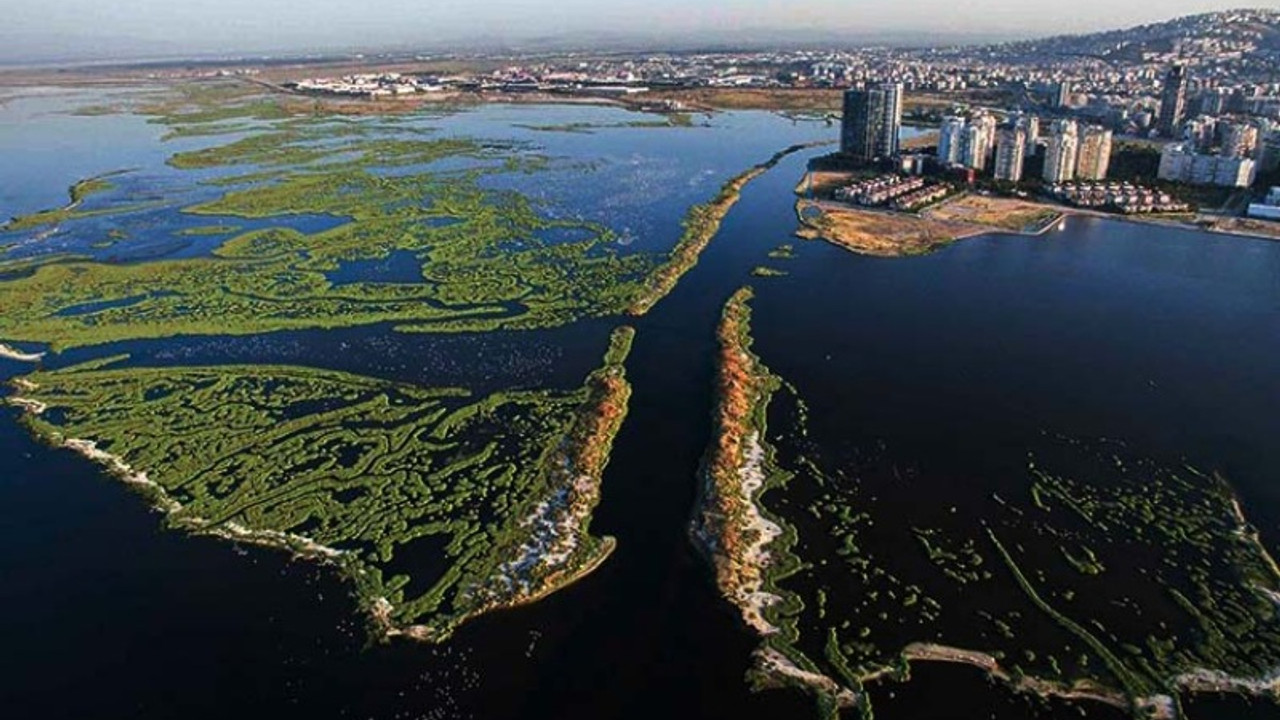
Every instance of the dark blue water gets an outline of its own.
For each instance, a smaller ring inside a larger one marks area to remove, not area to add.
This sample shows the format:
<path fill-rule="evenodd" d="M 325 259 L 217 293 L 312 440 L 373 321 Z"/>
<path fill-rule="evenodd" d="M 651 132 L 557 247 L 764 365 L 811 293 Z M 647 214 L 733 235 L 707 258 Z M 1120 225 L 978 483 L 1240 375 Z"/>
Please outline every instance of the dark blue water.
<path fill-rule="evenodd" d="M 547 387 L 568 390 L 580 387 L 583 378 L 598 366 L 610 333 L 619 321 L 606 317 L 537 332 L 503 331 L 480 333 L 397 333 L 391 324 L 324 330 L 285 331 L 251 336 L 216 336 L 118 342 L 96 347 L 75 349 L 45 358 L 45 367 L 64 367 L 101 357 L 130 355 L 129 363 L 141 366 L 179 366 L 249 364 L 303 365 L 428 386 L 469 388 L 476 394 L 515 388 Z"/>
<path fill-rule="evenodd" d="M 340 263 L 338 269 L 324 274 L 326 278 L 333 286 L 339 286 L 363 283 L 396 284 L 419 284 L 423 282 L 422 263 L 415 251 L 400 250 L 388 253 L 386 257 L 345 261 Z"/>
<path fill-rule="evenodd" d="M 757 351 L 813 405 L 814 432 L 858 442 L 886 441 L 934 466 L 970 462 L 959 448 L 1020 453 L 1024 438 L 1047 427 L 1077 435 L 1123 437 L 1147 455 L 1179 454 L 1230 476 L 1272 547 L 1280 536 L 1277 419 L 1267 406 L 1280 390 L 1272 365 L 1280 344 L 1280 245 L 1112 222 L 1079 220 L 1045 239 L 978 238 L 921 259 L 879 260 L 793 239 L 792 190 L 807 158 L 794 156 L 749 186 L 698 266 L 649 316 L 641 319 L 628 370 L 635 389 L 630 414 L 615 447 L 592 532 L 617 536 L 617 553 L 591 577 L 533 606 L 478 619 L 445 645 L 370 644 L 352 600 L 331 573 L 272 553 L 168 532 L 142 502 L 74 455 L 33 444 L 8 410 L 0 416 L 0 538 L 7 550 L 0 554 L 0 703 L 14 717 L 92 718 L 801 718 L 811 716 L 811 700 L 791 692 L 750 693 L 743 680 L 755 642 L 717 592 L 687 537 L 699 461 L 710 436 L 715 327 L 723 301 L 742 283 L 755 284 Z M 52 365 L 128 350 L 139 364 L 271 362 L 310 364 L 438 385 L 573 387 L 597 362 L 614 322 L 606 318 L 545 332 L 399 337 L 384 327 L 129 343 L 68 353 Z M 547 192 L 547 207 L 592 218 L 635 218 L 649 244 L 674 241 L 685 204 L 708 197 L 725 177 L 822 128 L 798 129 L 762 114 L 723 115 L 718 129 L 609 130 L 589 135 L 536 134 L 551 155 L 607 155 L 592 181 L 633 166 L 628 183 L 594 183 L 580 195 Z M 1078 708 L 1011 697 L 967 667 L 920 667 L 910 684 L 874 688 L 878 718 L 971 718 L 1080 717 Z M 498 136 L 517 120 L 547 124 L 598 112 L 578 109 L 494 108 L 446 121 Z M 1209 698 L 1188 705 L 1193 718 L 1276 718 L 1270 705 Z M 768 262 L 791 272 L 785 278 L 751 278 L 771 248 L 796 243 L 797 259 Z M 1106 708 L 1087 707 L 1088 718 L 1118 717 Z M 0 361 L 4 377 L 25 370 L 21 364 Z"/>
<path fill-rule="evenodd" d="M 53 314 L 57 316 L 70 316 L 87 315 L 111 309 L 131 306 L 148 299 L 151 295 L 140 295 L 132 297 L 114 300 L 90 302 L 67 307 Z"/>
<path fill-rule="evenodd" d="M 787 277 L 760 284 L 758 343 L 770 365 L 812 399 L 815 416 L 840 416 L 839 432 L 935 447 L 966 444 L 983 436 L 1019 441 L 1046 430 L 1070 436 L 1122 438 L 1143 455 L 1189 459 L 1197 467 L 1220 470 L 1241 490 L 1264 530 L 1280 541 L 1280 489 L 1273 472 L 1280 466 L 1279 421 L 1271 400 L 1280 396 L 1280 380 L 1270 359 L 1280 352 L 1280 244 L 1112 221 L 1069 219 L 1065 231 L 1041 238 L 995 236 L 967 241 L 921 259 L 889 260 L 849 256 L 826 244 L 804 244 Z"/>
<path fill-rule="evenodd" d="M 4 256 L 7 260 L 50 255 L 71 254 L 103 262 L 123 263 L 163 259 L 206 257 L 226 241 L 243 233 L 269 228 L 290 228 L 306 234 L 321 233 L 346 223 L 348 218 L 311 214 L 300 214 L 262 219 L 249 219 L 225 216 L 191 214 L 176 211 L 186 204 L 169 196 L 157 206 L 118 214 L 83 217 L 67 223 L 40 227 L 24 231 L 0 233 L 0 244 L 13 244 Z M 223 232 L 201 232 L 216 226 Z"/>

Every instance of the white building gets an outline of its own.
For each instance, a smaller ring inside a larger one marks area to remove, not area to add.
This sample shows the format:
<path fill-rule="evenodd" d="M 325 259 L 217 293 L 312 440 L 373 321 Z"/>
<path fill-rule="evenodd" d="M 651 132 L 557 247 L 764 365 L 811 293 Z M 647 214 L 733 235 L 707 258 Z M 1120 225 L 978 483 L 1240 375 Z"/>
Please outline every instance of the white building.
<path fill-rule="evenodd" d="M 1076 178 L 1083 180 L 1104 180 L 1108 174 L 1112 148 L 1112 131 L 1098 126 L 1087 126 L 1079 139 L 1076 170 Z"/>
<path fill-rule="evenodd" d="M 982 114 L 970 120 L 970 127 L 973 131 L 966 134 L 967 144 L 965 150 L 965 166 L 979 170 L 986 170 L 995 149 L 997 122 L 993 116 Z"/>
<path fill-rule="evenodd" d="M 1237 121 L 1229 124 L 1223 136 L 1222 153 L 1229 157 L 1244 157 L 1253 158 L 1258 148 L 1259 142 L 1259 129 L 1251 123 Z"/>
<path fill-rule="evenodd" d="M 966 119 L 958 117 L 948 117 L 943 122 L 941 129 L 937 155 L 939 162 L 945 165 L 957 165 L 961 163 L 964 145 L 964 132 L 966 125 Z"/>
<path fill-rule="evenodd" d="M 1033 156 L 1036 154 L 1037 142 L 1040 136 L 1040 118 L 1034 115 L 1019 115 L 1015 121 L 1015 126 L 1023 129 L 1025 136 L 1025 145 L 1024 156 Z"/>
<path fill-rule="evenodd" d="M 1074 179 L 1077 163 L 1078 145 L 1077 124 L 1071 120 L 1059 120 L 1054 123 L 1047 147 L 1043 176 L 1044 181 L 1051 183 L 1067 182 Z"/>
<path fill-rule="evenodd" d="M 1255 161 L 1249 159 L 1197 153 L 1181 143 L 1174 143 L 1165 146 L 1162 151 L 1158 174 L 1159 179 L 1201 185 L 1212 185 L 1226 187 L 1246 187 L 1251 186 L 1256 176 L 1257 168 Z"/>
<path fill-rule="evenodd" d="M 962 166 L 984 171 L 990 163 L 995 146 L 997 123 L 995 117 L 985 114 L 980 114 L 971 118 L 949 117 L 945 119 L 940 130 L 940 136 L 937 156 L 940 163 L 947 166 Z"/>
<path fill-rule="evenodd" d="M 1272 186 L 1266 198 L 1263 202 L 1250 204 L 1248 211 L 1248 217 L 1270 220 L 1280 220 L 1280 187 Z"/>
<path fill-rule="evenodd" d="M 1214 146 L 1217 134 L 1217 119 L 1213 117 L 1202 116 L 1187 121 L 1183 126 L 1182 133 L 1183 140 L 1190 142 L 1194 148 L 1200 151 L 1207 151 Z"/>
<path fill-rule="evenodd" d="M 1022 176 L 1026 145 L 1026 132 L 1020 125 L 1000 130 L 998 134 L 995 160 L 994 177 L 998 180 L 1013 182 L 1019 182 Z"/>

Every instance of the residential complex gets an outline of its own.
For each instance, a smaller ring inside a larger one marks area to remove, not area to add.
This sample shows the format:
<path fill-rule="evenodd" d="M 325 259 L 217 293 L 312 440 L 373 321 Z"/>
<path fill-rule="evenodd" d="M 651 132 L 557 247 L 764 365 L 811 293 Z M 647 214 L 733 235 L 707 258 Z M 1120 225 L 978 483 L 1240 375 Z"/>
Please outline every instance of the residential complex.
<path fill-rule="evenodd" d="M 887 207 L 895 210 L 904 211 L 916 210 L 942 199 L 952 192 L 951 188 L 944 184 L 932 183 L 920 177 L 906 177 L 895 174 L 889 174 L 870 179 L 859 181 L 837 189 L 833 195 L 838 200 L 862 206 L 875 207 Z"/>
<path fill-rule="evenodd" d="M 1039 135 L 1040 119 L 1033 115 L 1014 115 L 1000 125 L 993 114 L 978 111 L 968 117 L 953 116 L 943 120 L 940 130 L 936 158 L 943 167 L 966 168 L 981 173 L 989 171 L 996 180 L 1019 183 L 1024 178 L 1028 158 L 1039 155 L 1040 140 Z M 1108 176 L 1113 148 L 1113 132 L 1107 128 L 1095 125 L 1082 125 L 1073 119 L 1059 118 L 1052 123 L 1045 141 L 1043 179 L 1050 183 L 1060 183 L 1078 178 L 1084 180 L 1102 180 Z"/>
<path fill-rule="evenodd" d="M 1234 157 L 1218 154 L 1199 153 L 1185 143 L 1174 143 L 1165 146 L 1161 153 L 1158 175 L 1159 179 L 1198 185 L 1213 185 L 1225 187 L 1248 187 L 1254 183 L 1258 165 L 1250 158 Z"/>
<path fill-rule="evenodd" d="M 322 78 L 303 80 L 290 84 L 291 88 L 298 92 L 305 93 L 324 94 L 364 98 L 380 98 L 411 95 L 423 92 L 437 92 L 443 89 L 438 82 L 431 78 L 412 77 L 398 73 L 379 73 L 350 75 L 339 78 Z"/>
<path fill-rule="evenodd" d="M 1082 182 L 1056 184 L 1048 188 L 1048 194 L 1062 202 L 1078 207 L 1096 209 L 1106 209 L 1127 214 L 1138 214 L 1184 212 L 1190 209 L 1188 205 L 1177 200 L 1169 193 L 1126 183 L 1097 183 Z"/>
<path fill-rule="evenodd" d="M 886 175 L 872 179 L 854 183 L 836 190 L 833 196 L 837 199 L 855 204 L 871 206 L 882 205 L 896 198 L 924 187 L 927 182 L 921 177 L 904 177 L 897 175 Z"/>
<path fill-rule="evenodd" d="M 996 147 L 996 135 L 998 124 L 994 116 L 986 113 L 978 113 L 971 117 L 950 117 L 944 120 L 940 133 L 937 157 L 944 166 L 954 166 L 970 168 L 981 171 L 986 170 Z"/>

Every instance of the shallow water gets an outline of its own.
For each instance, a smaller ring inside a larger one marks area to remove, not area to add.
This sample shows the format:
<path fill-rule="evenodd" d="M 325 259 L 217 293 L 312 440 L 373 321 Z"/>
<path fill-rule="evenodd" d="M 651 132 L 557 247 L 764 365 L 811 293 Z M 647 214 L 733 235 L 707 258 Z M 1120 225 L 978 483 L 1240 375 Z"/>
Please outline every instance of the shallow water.
<path fill-rule="evenodd" d="M 1280 245 L 1108 221 L 1071 220 L 1065 231 L 1040 238 L 984 236 L 922 258 L 881 260 L 794 239 L 793 188 L 807 157 L 801 153 L 750 184 L 699 264 L 638 327 L 627 370 L 635 389 L 630 414 L 616 442 L 592 532 L 618 537 L 618 550 L 595 574 L 533 606 L 478 619 L 438 648 L 402 642 L 370 646 L 347 590 L 330 573 L 270 552 L 167 532 L 141 501 L 75 455 L 38 446 L 21 430 L 11 409 L 0 413 L 0 452 L 8 459 L 0 479 L 0 633 L 8 649 L 0 663 L 0 698 L 16 716 L 167 718 L 282 717 L 420 718 L 809 717 L 812 700 L 791 692 L 750 693 L 742 678 L 755 642 L 720 598 L 685 533 L 696 493 L 696 469 L 710 434 L 715 327 L 722 304 L 740 284 L 755 284 L 755 348 L 773 370 L 794 383 L 813 408 L 813 434 L 835 447 L 884 443 L 937 478 L 965 476 L 1022 453 L 1028 438 L 1046 428 L 1078 436 L 1123 438 L 1145 455 L 1182 457 L 1230 477 L 1272 548 L 1280 537 L 1279 416 L 1269 410 L 1280 384 L 1272 368 L 1280 346 Z M 495 106 L 421 121 L 446 133 L 527 141 L 566 166 L 548 173 L 492 176 L 485 182 L 531 193 L 548 213 L 595 220 L 634 237 L 637 250 L 670 247 L 685 208 L 714 194 L 723 180 L 790 144 L 831 134 L 823 124 L 795 124 L 764 113 L 718 114 L 710 127 L 602 129 L 589 134 L 536 132 L 513 125 L 643 119 L 620 110 Z M 616 318 L 545 331 L 446 336 L 395 335 L 386 327 L 123 343 L 50 357 L 51 366 L 127 351 L 138 364 L 294 362 L 436 385 L 575 387 L 597 362 Z M 969 668 L 932 667 L 916 670 L 912 684 L 875 687 L 878 718 L 1080 717 L 1079 708 L 1009 697 Z M 157 131 L 130 118 L 74 118 L 122 128 L 109 157 L 44 166 L 7 205 L 24 211 L 63 203 L 67 184 L 125 161 L 160 175 L 169 146 L 155 151 Z M 1203 698 L 1188 706 L 1193 718 L 1280 717 L 1273 706 Z M 38 164 L 41 143 L 69 130 L 59 125 L 18 141 L 29 148 L 19 163 Z M 789 271 L 785 278 L 753 279 L 749 270 L 764 263 Z M 793 260 L 768 260 L 766 252 L 788 241 L 798 248 Z M 0 165 L 0 189 L 22 170 Z M 3 377 L 24 371 L 21 364 L 0 360 Z M 1087 717 L 1118 717 L 1112 710 L 1089 707 Z M 0 112 L 34 111 L 16 100 Z"/>

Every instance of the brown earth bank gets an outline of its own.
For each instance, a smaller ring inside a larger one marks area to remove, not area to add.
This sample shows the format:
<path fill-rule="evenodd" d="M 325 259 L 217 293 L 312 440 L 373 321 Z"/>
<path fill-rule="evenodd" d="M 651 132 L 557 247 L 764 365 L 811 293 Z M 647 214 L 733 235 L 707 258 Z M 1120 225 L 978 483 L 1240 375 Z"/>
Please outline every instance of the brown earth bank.
<path fill-rule="evenodd" d="M 743 623 L 762 639 L 785 636 L 788 632 L 774 623 L 767 614 L 770 606 L 786 602 L 766 576 L 790 550 L 782 528 L 763 512 L 756 499 L 768 489 L 770 470 L 769 452 L 763 443 L 766 407 L 779 381 L 751 350 L 749 301 L 754 296 L 749 286 L 739 289 L 726 304 L 717 331 L 716 406 L 713 415 L 714 433 L 700 469 L 699 496 L 691 528 L 692 539 L 714 568 L 716 585 L 723 597 L 735 607 Z M 859 695 L 807 664 L 799 662 L 766 641 L 753 654 L 755 665 L 749 676 L 757 689 L 772 687 L 801 687 L 815 692 L 829 701 L 833 709 L 855 707 Z"/>
<path fill-rule="evenodd" d="M 1032 235 L 1042 233 L 1056 226 L 1069 209 L 1053 204 L 974 193 L 962 192 L 921 210 L 908 212 L 875 207 L 862 207 L 832 200 L 834 190 L 868 174 L 834 170 L 811 170 L 805 174 L 794 190 L 800 199 L 795 207 L 800 227 L 796 234 L 804 239 L 823 239 L 858 253 L 883 257 L 896 257 L 925 254 L 964 238 L 996 232 Z"/>
<path fill-rule="evenodd" d="M 1213 232 L 1242 235 L 1267 239 L 1280 240 L 1280 221 L 1272 221 L 1247 218 L 1203 218 L 1197 225 Z"/>
<path fill-rule="evenodd" d="M 987 233 L 992 229 L 966 223 L 926 218 L 916 215 L 885 210 L 864 209 L 823 201 L 799 199 L 795 208 L 801 226 L 796 235 L 805 239 L 823 239 L 857 253 L 881 257 L 899 257 L 925 254 L 961 239 Z"/>
<path fill-rule="evenodd" d="M 922 215 L 929 219 L 947 222 L 960 222 L 1020 233 L 1037 233 L 1056 224 L 1065 214 L 1064 208 L 1042 203 L 977 194 L 968 194 L 953 200 L 945 202 L 926 211 Z"/>
<path fill-rule="evenodd" d="M 965 238 L 994 233 L 1028 235 L 1039 235 L 1054 229 L 1066 216 L 1080 216 L 1193 229 L 1259 239 L 1280 240 L 1280 222 L 1208 215 L 1181 217 L 1162 215 L 1127 215 L 1069 207 L 1052 203 L 973 193 L 958 195 L 917 213 L 854 206 L 825 199 L 838 187 L 851 179 L 848 173 L 812 170 L 796 187 L 796 193 L 803 197 L 797 202 L 796 210 L 800 227 L 796 234 L 803 239 L 823 239 L 855 252 L 880 257 L 898 257 L 924 254 Z"/>
<path fill-rule="evenodd" d="M 748 436 L 752 434 L 752 417 L 768 389 L 769 377 L 762 372 L 747 345 L 749 314 L 746 304 L 751 297 L 751 290 L 744 289 L 737 292 L 726 306 L 717 333 L 718 347 L 716 408 L 714 412 L 714 440 L 704 460 L 701 511 L 695 530 L 695 538 L 709 553 L 715 567 L 717 584 L 724 595 L 731 599 L 739 596 L 743 587 L 760 585 L 763 569 L 750 561 L 745 550 L 750 543 L 748 518 L 753 512 L 753 500 L 743 489 L 743 469 L 747 462 Z M 756 631 L 765 632 L 769 628 L 756 626 Z"/>

